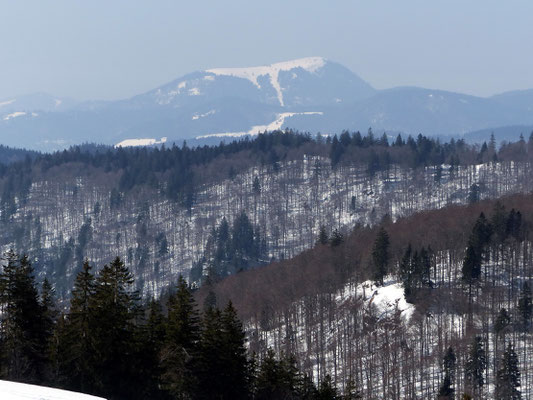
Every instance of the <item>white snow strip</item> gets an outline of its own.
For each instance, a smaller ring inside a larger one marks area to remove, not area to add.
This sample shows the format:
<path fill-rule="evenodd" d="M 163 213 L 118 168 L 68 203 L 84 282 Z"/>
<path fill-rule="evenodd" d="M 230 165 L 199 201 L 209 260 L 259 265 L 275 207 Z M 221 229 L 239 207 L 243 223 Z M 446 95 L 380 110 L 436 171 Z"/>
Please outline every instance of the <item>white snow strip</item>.
<path fill-rule="evenodd" d="M 159 141 L 155 139 L 151 138 L 133 139 L 127 139 L 122 141 L 114 146 L 115 148 L 122 147 L 146 146 L 165 143 L 167 141 L 167 137 L 162 137 Z"/>
<path fill-rule="evenodd" d="M 103 400 L 103 398 L 85 394 L 63 390 L 40 386 L 6 381 L 0 381 L 0 398 L 3 400 Z"/>
<path fill-rule="evenodd" d="M 15 112 L 10 114 L 9 114 L 3 117 L 5 118 L 2 119 L 7 120 L 21 116 L 27 115 L 26 114 L 26 112 Z"/>
<path fill-rule="evenodd" d="M 196 113 L 192 116 L 192 120 L 197 120 L 201 118 L 207 117 L 207 116 L 215 114 L 216 112 L 215 110 L 211 110 L 206 113 L 202 114 L 198 114 Z"/>
<path fill-rule="evenodd" d="M 270 78 L 270 82 L 276 91 L 279 102 L 282 107 L 284 104 L 282 90 L 278 78 L 280 71 L 289 71 L 296 68 L 302 68 L 310 72 L 315 72 L 324 66 L 326 60 L 321 57 L 310 57 L 272 64 L 267 66 L 252 67 L 244 68 L 218 68 L 205 71 L 217 75 L 233 76 L 250 80 L 253 84 L 259 88 L 262 88 L 258 82 L 258 77 L 268 75 Z"/>
<path fill-rule="evenodd" d="M 258 125 L 252 126 L 251 130 L 239 132 L 234 132 L 216 133 L 199 136 L 196 138 L 199 139 L 213 137 L 237 137 L 249 135 L 256 135 L 263 132 L 267 131 L 267 132 L 281 129 L 284 123 L 286 118 L 291 117 L 297 115 L 323 115 L 323 112 L 287 112 L 278 114 L 274 121 L 266 125 Z"/>
<path fill-rule="evenodd" d="M 192 88 L 188 90 L 188 94 L 191 95 L 195 95 L 193 96 L 199 95 L 201 94 L 198 88 L 194 87 L 196 88 Z"/>
<path fill-rule="evenodd" d="M 13 99 L 12 100 L 4 101 L 5 102 L 0 102 L 0 107 L 8 105 L 13 103 L 17 100 Z"/>

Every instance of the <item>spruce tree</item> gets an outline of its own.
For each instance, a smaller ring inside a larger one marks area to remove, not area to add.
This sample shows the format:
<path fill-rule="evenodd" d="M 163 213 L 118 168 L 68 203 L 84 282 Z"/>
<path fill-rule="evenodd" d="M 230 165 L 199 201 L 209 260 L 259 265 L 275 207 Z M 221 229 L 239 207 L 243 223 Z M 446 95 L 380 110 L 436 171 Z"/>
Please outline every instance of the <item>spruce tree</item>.
<path fill-rule="evenodd" d="M 325 225 L 321 225 L 320 228 L 317 243 L 324 245 L 328 243 L 329 240 Z"/>
<path fill-rule="evenodd" d="M 338 394 L 336 389 L 333 383 L 330 375 L 328 373 L 321 382 L 319 387 L 318 392 L 317 400 L 334 400 L 338 399 Z"/>
<path fill-rule="evenodd" d="M 372 253 L 373 270 L 374 276 L 374 280 L 383 285 L 383 280 L 386 275 L 388 271 L 389 253 L 388 255 L 389 243 L 389 236 L 385 229 L 381 227 L 378 233 L 373 246 Z"/>
<path fill-rule="evenodd" d="M 49 342 L 51 338 L 50 320 L 48 320 L 37 290 L 31 265 L 26 255 L 20 258 L 11 250 L 5 255 L 7 262 L 0 276 L 0 302 L 3 309 L 1 320 L 3 329 L 2 336 L 2 367 L 1 375 L 7 379 L 33 383 L 46 383 Z"/>
<path fill-rule="evenodd" d="M 330 239 L 330 245 L 333 247 L 339 246 L 344 240 L 344 238 L 341 232 L 337 229 L 335 229 L 332 233 L 332 235 Z"/>
<path fill-rule="evenodd" d="M 474 337 L 469 349 L 465 366 L 465 379 L 468 386 L 473 392 L 473 394 L 479 394 L 485 383 L 484 378 L 484 374 L 486 366 L 486 356 L 484 346 L 481 337 L 477 336 Z"/>
<path fill-rule="evenodd" d="M 71 295 L 70 306 L 70 311 L 67 317 L 63 319 L 58 334 L 59 343 L 57 358 L 60 380 L 65 380 L 67 388 L 84 392 L 90 392 L 95 390 L 94 367 L 95 360 L 92 312 L 92 303 L 95 292 L 95 278 L 91 271 L 91 267 L 86 259 L 81 270 L 77 275 Z"/>
<path fill-rule="evenodd" d="M 220 356 L 220 350 L 224 344 L 221 336 L 222 328 L 222 318 L 220 310 L 216 308 L 208 308 L 203 315 L 201 332 L 198 355 L 195 367 L 195 377 L 197 380 L 197 385 L 195 391 L 195 397 L 199 399 L 206 400 L 216 398 L 222 399 L 219 394 L 224 392 L 225 381 L 223 374 L 225 366 L 223 360 Z"/>
<path fill-rule="evenodd" d="M 522 397 L 519 389 L 521 385 L 520 380 L 520 372 L 518 366 L 518 358 L 511 343 L 509 345 L 504 353 L 500 368 L 497 373 L 496 379 L 495 398 L 499 400 L 520 400 Z"/>
<path fill-rule="evenodd" d="M 248 369 L 247 350 L 245 346 L 246 336 L 241 323 L 231 302 L 229 302 L 227 306 L 223 311 L 221 317 L 221 332 L 222 346 L 219 350 L 224 368 L 220 372 L 224 377 L 225 383 L 223 395 L 225 399 L 244 399 L 248 397 L 250 378 L 248 375 Z"/>
<path fill-rule="evenodd" d="M 518 309 L 520 316 L 522 328 L 526 331 L 529 329 L 533 312 L 533 299 L 530 286 L 527 281 L 523 284 L 518 303 Z"/>
<path fill-rule="evenodd" d="M 136 398 L 139 393 L 137 389 L 142 382 L 141 377 L 136 375 L 137 365 L 134 321 L 139 311 L 138 300 L 138 294 L 134 289 L 134 279 L 131 273 L 118 256 L 114 261 L 100 270 L 96 280 L 95 294 L 92 298 L 93 317 L 92 329 L 97 359 L 95 367 L 96 382 L 98 393 L 104 393 L 108 396 Z"/>
<path fill-rule="evenodd" d="M 167 392 L 178 398 L 187 394 L 191 394 L 194 390 L 195 382 L 193 378 L 194 358 L 198 351 L 198 344 L 200 332 L 199 319 L 197 307 L 192 294 L 184 278 L 181 275 L 178 280 L 177 290 L 175 294 L 170 297 L 167 304 L 168 312 L 168 320 L 165 337 L 165 342 L 161 354 L 161 364 L 163 373 L 162 378 L 163 386 Z"/>
<path fill-rule="evenodd" d="M 450 376 L 446 373 L 445 376 L 441 385 L 439 388 L 438 396 L 438 400 L 453 400 L 455 391 L 452 385 Z"/>

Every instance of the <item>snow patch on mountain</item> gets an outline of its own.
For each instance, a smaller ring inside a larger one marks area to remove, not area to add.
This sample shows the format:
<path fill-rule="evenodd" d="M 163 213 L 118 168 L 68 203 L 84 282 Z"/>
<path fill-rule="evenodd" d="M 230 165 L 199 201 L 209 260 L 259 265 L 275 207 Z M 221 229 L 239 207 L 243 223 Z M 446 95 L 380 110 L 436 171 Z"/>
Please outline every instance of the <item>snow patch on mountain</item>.
<path fill-rule="evenodd" d="M 11 100 L 0 102 L 0 107 L 6 106 L 15 102 L 17 100 L 13 99 Z"/>
<path fill-rule="evenodd" d="M 17 112 L 14 112 L 5 116 L 4 117 L 3 119 L 7 121 L 7 120 L 12 119 L 17 117 L 26 115 L 26 112 L 22 112 L 21 111 Z"/>
<path fill-rule="evenodd" d="M 200 139 L 212 137 L 237 137 L 249 135 L 256 135 L 263 132 L 268 132 L 277 130 L 281 129 L 284 124 L 286 118 L 292 117 L 298 115 L 323 115 L 323 112 L 312 111 L 314 112 L 289 112 L 281 113 L 277 114 L 276 119 L 272 122 L 268 124 L 264 125 L 255 125 L 247 131 L 233 132 L 215 133 L 198 136 L 197 139 Z"/>
<path fill-rule="evenodd" d="M 205 71 L 216 75 L 231 76 L 249 80 L 257 87 L 261 90 L 261 86 L 258 81 L 258 78 L 262 76 L 269 76 L 270 82 L 274 88 L 277 94 L 278 100 L 281 106 L 284 106 L 283 93 L 278 79 L 280 71 L 289 71 L 297 68 L 301 68 L 309 72 L 314 73 L 325 65 L 326 61 L 323 57 L 308 57 L 284 62 L 276 63 L 265 66 L 242 68 L 220 68 L 210 69 Z"/>
<path fill-rule="evenodd" d="M 122 147 L 148 146 L 158 144 L 162 144 L 166 142 L 167 141 L 167 137 L 162 137 L 159 141 L 156 139 L 151 138 L 131 139 L 127 139 L 122 141 L 115 145 L 115 148 Z"/>
<path fill-rule="evenodd" d="M 76 392 L 69 391 L 34 385 L 20 383 L 0 380 L 0 396 L 2 400 L 104 400 L 103 398 Z"/>
<path fill-rule="evenodd" d="M 192 117 L 192 120 L 198 120 L 198 119 L 206 117 L 212 115 L 216 113 L 216 110 L 211 110 L 207 112 L 202 114 L 195 113 Z"/>

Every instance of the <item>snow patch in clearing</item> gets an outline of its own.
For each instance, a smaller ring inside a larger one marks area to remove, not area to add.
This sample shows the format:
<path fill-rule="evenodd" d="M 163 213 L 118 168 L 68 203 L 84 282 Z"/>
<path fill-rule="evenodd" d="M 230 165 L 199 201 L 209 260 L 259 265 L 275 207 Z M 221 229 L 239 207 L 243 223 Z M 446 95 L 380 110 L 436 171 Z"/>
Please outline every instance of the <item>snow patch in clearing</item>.
<path fill-rule="evenodd" d="M 199 139 L 213 137 L 237 137 L 249 135 L 256 135 L 263 132 L 267 131 L 267 132 L 281 129 L 284 123 L 286 118 L 298 115 L 323 115 L 323 112 L 288 112 L 284 113 L 277 114 L 276 119 L 272 122 L 266 125 L 258 125 L 252 126 L 251 130 L 239 132 L 234 132 L 216 133 L 199 136 L 196 138 Z"/>
<path fill-rule="evenodd" d="M 7 121 L 7 120 L 21 116 L 27 115 L 26 114 L 26 112 L 15 112 L 10 114 L 9 114 L 5 116 L 4 117 L 3 119 Z"/>
<path fill-rule="evenodd" d="M 207 81 L 214 81 L 215 79 L 216 78 L 212 75 L 205 75 L 203 79 Z"/>
<path fill-rule="evenodd" d="M 195 95 L 199 95 L 201 94 L 198 88 L 192 88 L 188 90 L 188 94 L 191 96 L 192 95 L 197 96 Z"/>
<path fill-rule="evenodd" d="M 383 286 L 376 286 L 374 281 L 366 281 L 357 286 L 357 294 L 363 298 L 363 300 L 368 300 L 369 304 L 373 304 L 382 314 L 386 314 L 392 312 L 397 308 L 406 319 L 410 319 L 415 309 L 414 305 L 407 302 L 404 295 L 404 289 L 401 283 L 400 283 L 390 278 L 385 280 Z"/>
<path fill-rule="evenodd" d="M 310 57 L 277 63 L 265 66 L 242 68 L 219 68 L 207 70 L 206 72 L 218 75 L 232 76 L 249 80 L 257 87 L 262 88 L 258 81 L 258 77 L 266 75 L 270 77 L 270 82 L 276 91 L 279 103 L 282 107 L 284 104 L 282 90 L 278 79 L 280 71 L 289 71 L 296 68 L 301 68 L 309 72 L 314 73 L 325 65 L 326 60 L 321 57 Z"/>
<path fill-rule="evenodd" d="M 85 394 L 35 385 L 26 384 L 0 380 L 0 396 L 2 400 L 103 400 L 103 398 Z"/>
<path fill-rule="evenodd" d="M 55 99 L 55 107 L 57 107 L 62 104 L 62 100 L 58 99 Z"/>
<path fill-rule="evenodd" d="M 115 148 L 122 147 L 146 146 L 165 143 L 167 141 L 167 137 L 162 137 L 159 141 L 155 139 L 151 138 L 133 139 L 127 139 L 122 141 L 114 146 Z"/>

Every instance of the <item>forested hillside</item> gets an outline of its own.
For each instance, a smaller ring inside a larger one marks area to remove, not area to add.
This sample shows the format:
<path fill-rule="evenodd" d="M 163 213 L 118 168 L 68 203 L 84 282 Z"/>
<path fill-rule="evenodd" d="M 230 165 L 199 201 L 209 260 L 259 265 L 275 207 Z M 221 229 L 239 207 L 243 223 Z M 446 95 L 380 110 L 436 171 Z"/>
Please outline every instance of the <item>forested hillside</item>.
<path fill-rule="evenodd" d="M 209 147 L 190 148 L 186 146 L 156 149 L 115 149 L 86 145 L 50 155 L 41 155 L 11 164 L 1 170 L 1 248 L 28 254 L 39 276 L 47 276 L 55 283 L 59 298 L 65 298 L 85 258 L 98 265 L 106 264 L 118 254 L 130 265 L 137 278 L 137 283 L 144 295 L 156 294 L 176 280 L 180 272 L 198 283 L 212 271 L 220 278 L 232 273 L 294 256 L 314 245 L 321 226 L 346 234 L 355 226 L 376 225 L 387 215 L 394 220 L 420 210 L 440 208 L 450 204 L 461 204 L 518 192 L 530 192 L 533 188 L 530 170 L 531 140 L 497 146 L 494 140 L 479 147 L 467 145 L 462 141 L 443 143 L 420 136 L 416 138 L 375 138 L 370 130 L 366 135 L 345 132 L 338 137 L 317 138 L 290 132 L 259 135 L 256 139 Z"/>
<path fill-rule="evenodd" d="M 315 247 L 292 259 L 230 277 L 215 285 L 206 285 L 199 294 L 199 300 L 216 297 L 221 304 L 231 298 L 244 319 L 251 349 L 261 355 L 270 347 L 279 353 L 294 354 L 301 369 L 320 382 L 329 374 L 337 386 L 347 391 L 355 388 L 364 399 L 444 399 L 461 398 L 464 392 L 475 398 L 517 399 L 533 397 L 533 369 L 531 365 L 533 350 L 532 316 L 533 311 L 532 282 L 533 274 L 531 232 L 533 224 L 533 196 L 517 195 L 494 201 L 485 201 L 467 206 L 449 206 L 441 210 L 424 212 L 392 222 L 389 218 L 374 228 L 358 227 L 345 237 L 322 235 Z"/>

